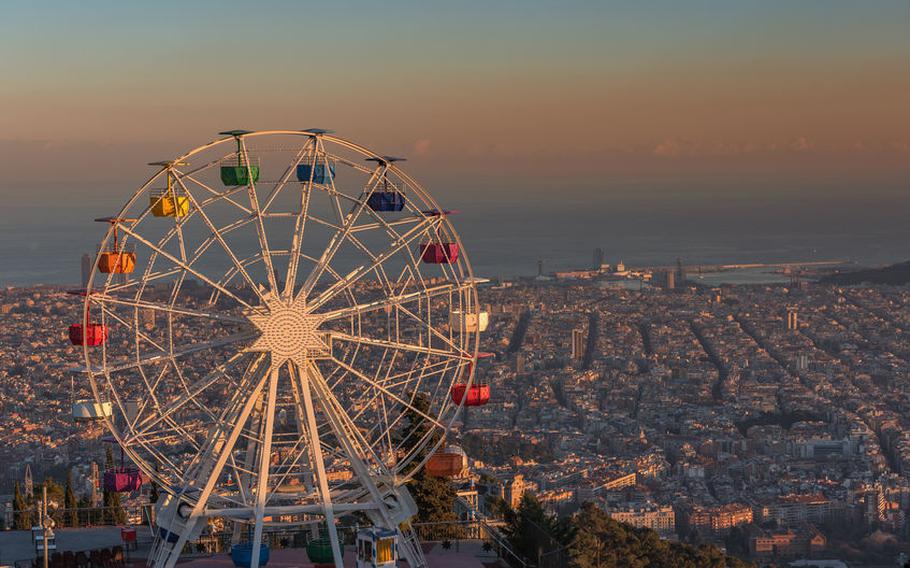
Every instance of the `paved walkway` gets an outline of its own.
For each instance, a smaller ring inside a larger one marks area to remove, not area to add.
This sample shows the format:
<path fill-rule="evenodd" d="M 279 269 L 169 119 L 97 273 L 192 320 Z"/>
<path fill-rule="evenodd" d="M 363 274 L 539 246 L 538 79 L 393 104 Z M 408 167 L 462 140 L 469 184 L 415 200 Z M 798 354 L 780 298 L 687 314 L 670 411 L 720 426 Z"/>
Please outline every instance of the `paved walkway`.
<path fill-rule="evenodd" d="M 103 526 L 103 527 L 54 529 L 58 551 L 70 550 L 76 552 L 109 547 L 123 544 L 121 540 L 120 527 Z M 0 564 L 6 563 L 10 564 L 20 560 L 30 560 L 36 557 L 30 531 L 0 531 Z"/>
<path fill-rule="evenodd" d="M 480 568 L 495 562 L 495 557 L 489 553 L 483 552 L 481 541 L 463 541 L 454 544 L 450 550 L 444 550 L 439 544 L 424 543 L 425 555 L 430 568 Z M 87 528 L 56 529 L 57 551 L 87 551 L 121 544 L 120 527 L 93 527 Z M 36 557 L 32 543 L 30 531 L 0 531 L 0 564 L 12 564 L 18 561 L 29 561 Z M 303 549 L 271 550 L 268 568 L 313 568 Z M 179 562 L 180 568 L 231 568 L 233 565 L 228 554 L 220 554 L 208 557 L 187 559 Z M 137 527 L 140 549 L 129 554 L 138 566 L 144 566 L 142 559 L 147 555 L 151 538 L 147 527 Z M 347 550 L 345 556 L 345 568 L 354 568 L 353 550 Z"/>
<path fill-rule="evenodd" d="M 484 568 L 485 564 L 495 562 L 495 557 L 482 551 L 480 541 L 461 542 L 458 547 L 453 546 L 451 550 L 445 550 L 439 545 L 431 545 L 425 555 L 429 568 Z M 268 568 L 313 568 L 313 564 L 309 562 L 304 549 L 284 549 L 271 551 Z M 205 559 L 196 559 L 179 563 L 180 568 L 233 568 L 229 555 L 216 555 Z M 353 568 L 355 564 L 353 551 L 348 549 L 345 553 L 344 564 L 346 568 Z"/>

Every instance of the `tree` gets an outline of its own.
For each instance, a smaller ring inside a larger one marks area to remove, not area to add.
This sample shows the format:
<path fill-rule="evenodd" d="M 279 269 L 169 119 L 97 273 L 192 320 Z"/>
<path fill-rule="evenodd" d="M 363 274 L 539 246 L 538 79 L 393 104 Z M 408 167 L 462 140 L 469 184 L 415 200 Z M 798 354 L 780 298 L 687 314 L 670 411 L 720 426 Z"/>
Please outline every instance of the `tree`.
<path fill-rule="evenodd" d="M 415 521 L 423 523 L 436 523 L 447 525 L 429 530 L 426 536 L 432 539 L 452 536 L 451 526 L 459 520 L 454 511 L 456 496 L 454 488 L 445 480 L 427 474 L 424 470 L 420 470 L 407 486 L 417 505 L 418 511 Z M 399 439 L 407 444 L 415 444 L 427 435 L 432 423 L 423 415 L 430 415 L 430 403 L 424 394 L 416 394 L 409 408 L 405 411 L 404 423 Z M 434 433 L 426 446 L 432 448 L 439 440 L 439 433 Z M 423 460 L 426 456 L 426 448 L 414 459 Z"/>
<path fill-rule="evenodd" d="M 108 491 L 107 487 L 102 487 L 103 515 L 103 520 L 105 524 L 125 524 L 126 520 L 126 514 L 122 507 L 119 494 L 112 491 Z M 108 447 L 106 453 L 106 461 L 105 468 L 109 470 L 114 468 L 113 453 L 111 447 Z"/>
<path fill-rule="evenodd" d="M 432 425 L 426 416 L 430 416 L 430 404 L 428 399 L 424 393 L 417 393 L 411 403 L 405 412 L 402 430 L 399 434 L 399 442 L 405 443 L 406 446 L 416 444 L 428 434 Z M 439 440 L 439 434 L 436 430 L 424 448 L 433 448 Z M 415 459 L 419 461 L 426 457 L 427 450 L 423 449 Z"/>
<path fill-rule="evenodd" d="M 574 532 L 569 544 L 569 554 L 574 568 L 608 568 L 616 566 L 630 567 L 681 568 L 743 568 L 751 565 L 738 559 L 726 556 L 714 546 L 706 545 L 699 547 L 662 540 L 654 530 L 625 525 L 612 519 L 603 511 L 593 504 L 585 505 L 572 521 Z"/>
<path fill-rule="evenodd" d="M 508 510 L 506 514 L 506 534 L 514 550 L 526 558 L 535 562 L 544 554 L 555 551 L 563 547 L 567 540 L 569 528 L 558 521 L 556 517 L 547 513 L 535 495 L 530 492 L 525 492 L 516 510 Z"/>
<path fill-rule="evenodd" d="M 64 518 L 66 526 L 75 527 L 79 527 L 79 519 L 78 502 L 73 487 L 73 482 L 72 469 L 68 470 L 65 484 L 64 503 L 65 514 Z"/>
<path fill-rule="evenodd" d="M 18 480 L 15 484 L 14 495 L 14 522 L 16 530 L 30 530 L 32 526 L 31 517 L 31 512 L 29 503 L 22 491 Z"/>

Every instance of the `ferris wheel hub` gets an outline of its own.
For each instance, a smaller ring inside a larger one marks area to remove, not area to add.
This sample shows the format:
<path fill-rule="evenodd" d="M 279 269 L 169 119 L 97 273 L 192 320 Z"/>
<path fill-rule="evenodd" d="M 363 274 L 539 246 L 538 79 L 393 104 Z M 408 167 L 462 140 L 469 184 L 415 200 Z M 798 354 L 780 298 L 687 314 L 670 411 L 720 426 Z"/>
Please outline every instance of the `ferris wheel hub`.
<path fill-rule="evenodd" d="M 273 367 L 282 365 L 286 360 L 301 366 L 308 360 L 325 357 L 331 354 L 330 335 L 318 329 L 325 319 L 322 315 L 308 313 L 304 299 L 285 301 L 272 295 L 266 295 L 263 305 L 265 314 L 252 313 L 247 316 L 249 321 L 262 333 L 248 350 L 256 352 L 270 353 Z"/>

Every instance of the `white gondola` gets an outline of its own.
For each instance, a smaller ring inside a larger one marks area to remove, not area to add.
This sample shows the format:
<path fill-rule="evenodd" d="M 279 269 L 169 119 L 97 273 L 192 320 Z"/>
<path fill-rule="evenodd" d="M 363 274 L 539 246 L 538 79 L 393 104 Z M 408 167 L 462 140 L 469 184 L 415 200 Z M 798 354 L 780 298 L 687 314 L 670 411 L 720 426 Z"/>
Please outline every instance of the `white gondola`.
<path fill-rule="evenodd" d="M 463 328 L 464 331 L 473 333 L 486 331 L 489 321 L 489 314 L 485 311 L 465 314 L 459 310 L 452 310 L 450 317 L 450 325 L 459 330 Z"/>
<path fill-rule="evenodd" d="M 80 399 L 73 402 L 72 407 L 72 416 L 75 421 L 96 421 L 111 417 L 114 413 L 111 401 L 99 402 L 93 399 Z"/>
<path fill-rule="evenodd" d="M 356 568 L 393 568 L 397 566 L 398 556 L 398 534 L 396 530 L 386 529 L 375 527 L 359 530 L 357 535 L 356 556 Z"/>

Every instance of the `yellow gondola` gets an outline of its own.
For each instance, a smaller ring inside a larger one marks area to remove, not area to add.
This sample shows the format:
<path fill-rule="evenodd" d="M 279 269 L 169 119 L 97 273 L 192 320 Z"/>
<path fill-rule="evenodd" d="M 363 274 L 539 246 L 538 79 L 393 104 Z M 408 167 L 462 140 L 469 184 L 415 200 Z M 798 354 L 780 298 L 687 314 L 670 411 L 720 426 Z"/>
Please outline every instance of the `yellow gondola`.
<path fill-rule="evenodd" d="M 190 205 L 189 197 L 181 192 L 179 192 L 173 187 L 172 174 L 171 169 L 175 166 L 189 165 L 185 162 L 154 162 L 149 165 L 159 165 L 167 168 L 166 175 L 166 189 L 153 192 L 149 197 L 152 214 L 156 217 L 183 217 L 188 214 Z"/>

